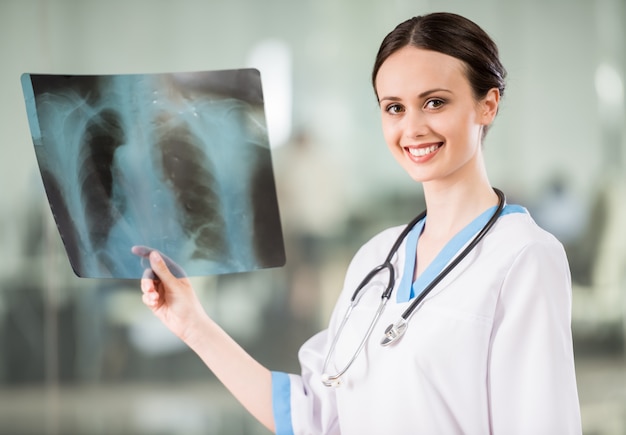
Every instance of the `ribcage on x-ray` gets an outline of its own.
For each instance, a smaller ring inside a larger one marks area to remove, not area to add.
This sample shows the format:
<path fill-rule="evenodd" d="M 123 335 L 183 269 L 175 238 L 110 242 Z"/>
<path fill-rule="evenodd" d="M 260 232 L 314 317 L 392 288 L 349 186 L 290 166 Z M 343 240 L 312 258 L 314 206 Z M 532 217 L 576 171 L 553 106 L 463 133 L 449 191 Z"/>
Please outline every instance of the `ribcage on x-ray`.
<path fill-rule="evenodd" d="M 82 137 L 79 155 L 79 178 L 81 197 L 88 234 L 91 243 L 96 250 L 100 249 L 106 244 L 109 232 L 115 221 L 118 209 L 122 205 L 113 203 L 113 163 L 116 150 L 125 143 L 125 136 L 118 113 L 110 109 L 104 109 L 96 116 L 89 120 Z"/>
<path fill-rule="evenodd" d="M 47 193 L 73 268 L 78 276 L 140 278 L 145 266 L 131 251 L 132 245 L 145 245 L 164 253 L 191 275 L 236 272 L 284 264 L 284 253 L 269 150 L 262 110 L 262 97 L 259 72 L 243 71 L 233 75 L 229 72 L 201 75 L 198 84 L 184 75 L 128 75 L 96 78 L 85 76 L 33 77 L 33 91 L 37 99 L 41 144 L 35 147 Z M 242 93 L 240 87 L 251 90 Z"/>
<path fill-rule="evenodd" d="M 224 231 L 225 225 L 218 187 L 214 174 L 213 165 L 201 147 L 201 142 L 184 126 L 179 126 L 165 131 L 159 140 L 156 147 L 160 155 L 160 165 L 163 178 L 170 188 L 177 203 L 180 216 L 180 223 L 185 234 L 195 240 L 195 248 L 191 258 L 213 260 L 228 258 L 227 244 L 224 238 Z"/>

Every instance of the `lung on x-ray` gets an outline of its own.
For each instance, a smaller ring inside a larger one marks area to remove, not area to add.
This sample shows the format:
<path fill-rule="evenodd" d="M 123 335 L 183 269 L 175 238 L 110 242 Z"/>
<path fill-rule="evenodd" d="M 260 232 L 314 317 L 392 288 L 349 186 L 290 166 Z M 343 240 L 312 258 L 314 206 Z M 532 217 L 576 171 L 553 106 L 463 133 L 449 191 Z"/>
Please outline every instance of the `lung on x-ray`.
<path fill-rule="evenodd" d="M 265 116 L 260 73 L 255 68 L 181 73 L 106 75 L 71 75 L 23 74 L 21 78 L 34 149 L 49 204 L 74 273 L 79 277 L 100 278 L 141 278 L 147 262 L 131 252 L 132 246 L 143 246 L 160 251 L 190 277 L 248 271 L 285 265 L 285 254 Z"/>

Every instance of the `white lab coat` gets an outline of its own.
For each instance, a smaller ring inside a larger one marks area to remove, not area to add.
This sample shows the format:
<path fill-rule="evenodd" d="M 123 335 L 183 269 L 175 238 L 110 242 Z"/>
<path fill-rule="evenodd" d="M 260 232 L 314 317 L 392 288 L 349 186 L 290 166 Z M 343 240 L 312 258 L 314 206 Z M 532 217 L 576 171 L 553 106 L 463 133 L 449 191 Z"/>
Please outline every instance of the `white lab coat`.
<path fill-rule="evenodd" d="M 358 251 L 348 268 L 344 287 L 331 318 L 329 328 L 312 337 L 299 351 L 302 375 L 273 372 L 274 413 L 278 434 L 321 434 L 367 435 L 390 434 L 565 435 L 582 433 L 575 374 L 571 330 L 571 287 L 569 267 L 562 245 L 551 235 L 539 228 L 525 210 L 518 206 L 507 206 L 503 215 L 479 245 L 427 296 L 410 321 L 406 334 L 401 341 L 389 347 L 379 346 L 384 329 L 399 318 L 410 302 L 397 300 L 395 295 L 402 279 L 407 253 L 416 248 L 404 241 L 393 261 L 397 273 L 396 288 L 366 347 L 345 375 L 340 388 L 325 387 L 321 381 L 322 367 L 328 348 L 356 286 L 369 271 L 382 262 L 402 228 L 395 227 L 378 234 Z M 341 369 L 363 335 L 380 301 L 380 291 L 372 290 L 363 295 L 338 343 L 335 357 L 336 369 Z"/>

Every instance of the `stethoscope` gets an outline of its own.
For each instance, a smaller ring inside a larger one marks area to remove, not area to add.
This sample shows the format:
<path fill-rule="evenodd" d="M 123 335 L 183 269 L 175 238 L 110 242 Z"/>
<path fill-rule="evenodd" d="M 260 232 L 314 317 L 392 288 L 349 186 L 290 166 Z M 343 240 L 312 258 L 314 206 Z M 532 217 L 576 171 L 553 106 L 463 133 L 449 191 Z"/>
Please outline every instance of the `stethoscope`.
<path fill-rule="evenodd" d="M 351 366 L 366 344 L 390 297 L 395 285 L 395 271 L 391 261 L 405 238 L 416 224 L 426 217 L 426 210 L 417 216 L 405 227 L 392 246 L 384 262 L 370 271 L 360 283 L 353 294 L 345 314 L 333 339 L 324 363 L 322 371 L 322 382 L 327 386 L 340 386 L 341 378 Z M 353 355 L 342 370 L 333 375 L 327 374 L 327 369 L 343 330 L 353 310 L 356 306 L 362 294 L 361 290 L 372 281 L 383 270 L 388 270 L 388 283 L 381 295 L 381 300 L 372 320 L 365 334 Z M 489 220 L 465 248 L 445 269 L 441 271 L 413 301 L 396 322 L 388 326 L 380 343 L 383 346 L 388 346 L 400 340 L 406 331 L 410 319 L 418 306 L 436 285 L 456 267 L 482 239 L 493 226 L 499 217 L 506 204 L 505 195 L 499 189 L 493 188 L 499 199 L 497 208 Z"/>

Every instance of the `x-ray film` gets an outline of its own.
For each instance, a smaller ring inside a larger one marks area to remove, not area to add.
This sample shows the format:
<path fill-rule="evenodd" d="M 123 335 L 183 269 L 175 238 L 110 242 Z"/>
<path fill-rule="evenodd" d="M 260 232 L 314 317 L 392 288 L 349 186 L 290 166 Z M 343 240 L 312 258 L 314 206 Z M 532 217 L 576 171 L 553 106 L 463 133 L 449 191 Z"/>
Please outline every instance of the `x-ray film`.
<path fill-rule="evenodd" d="M 133 245 L 159 250 L 190 277 L 240 272 L 285 265 L 285 254 L 265 116 L 260 74 L 254 69 L 182 73 L 107 75 L 72 75 L 22 74 L 22 85 L 35 153 L 49 203 L 72 268 L 77 276 L 93 278 L 141 278 L 147 262 L 131 252 Z"/>

